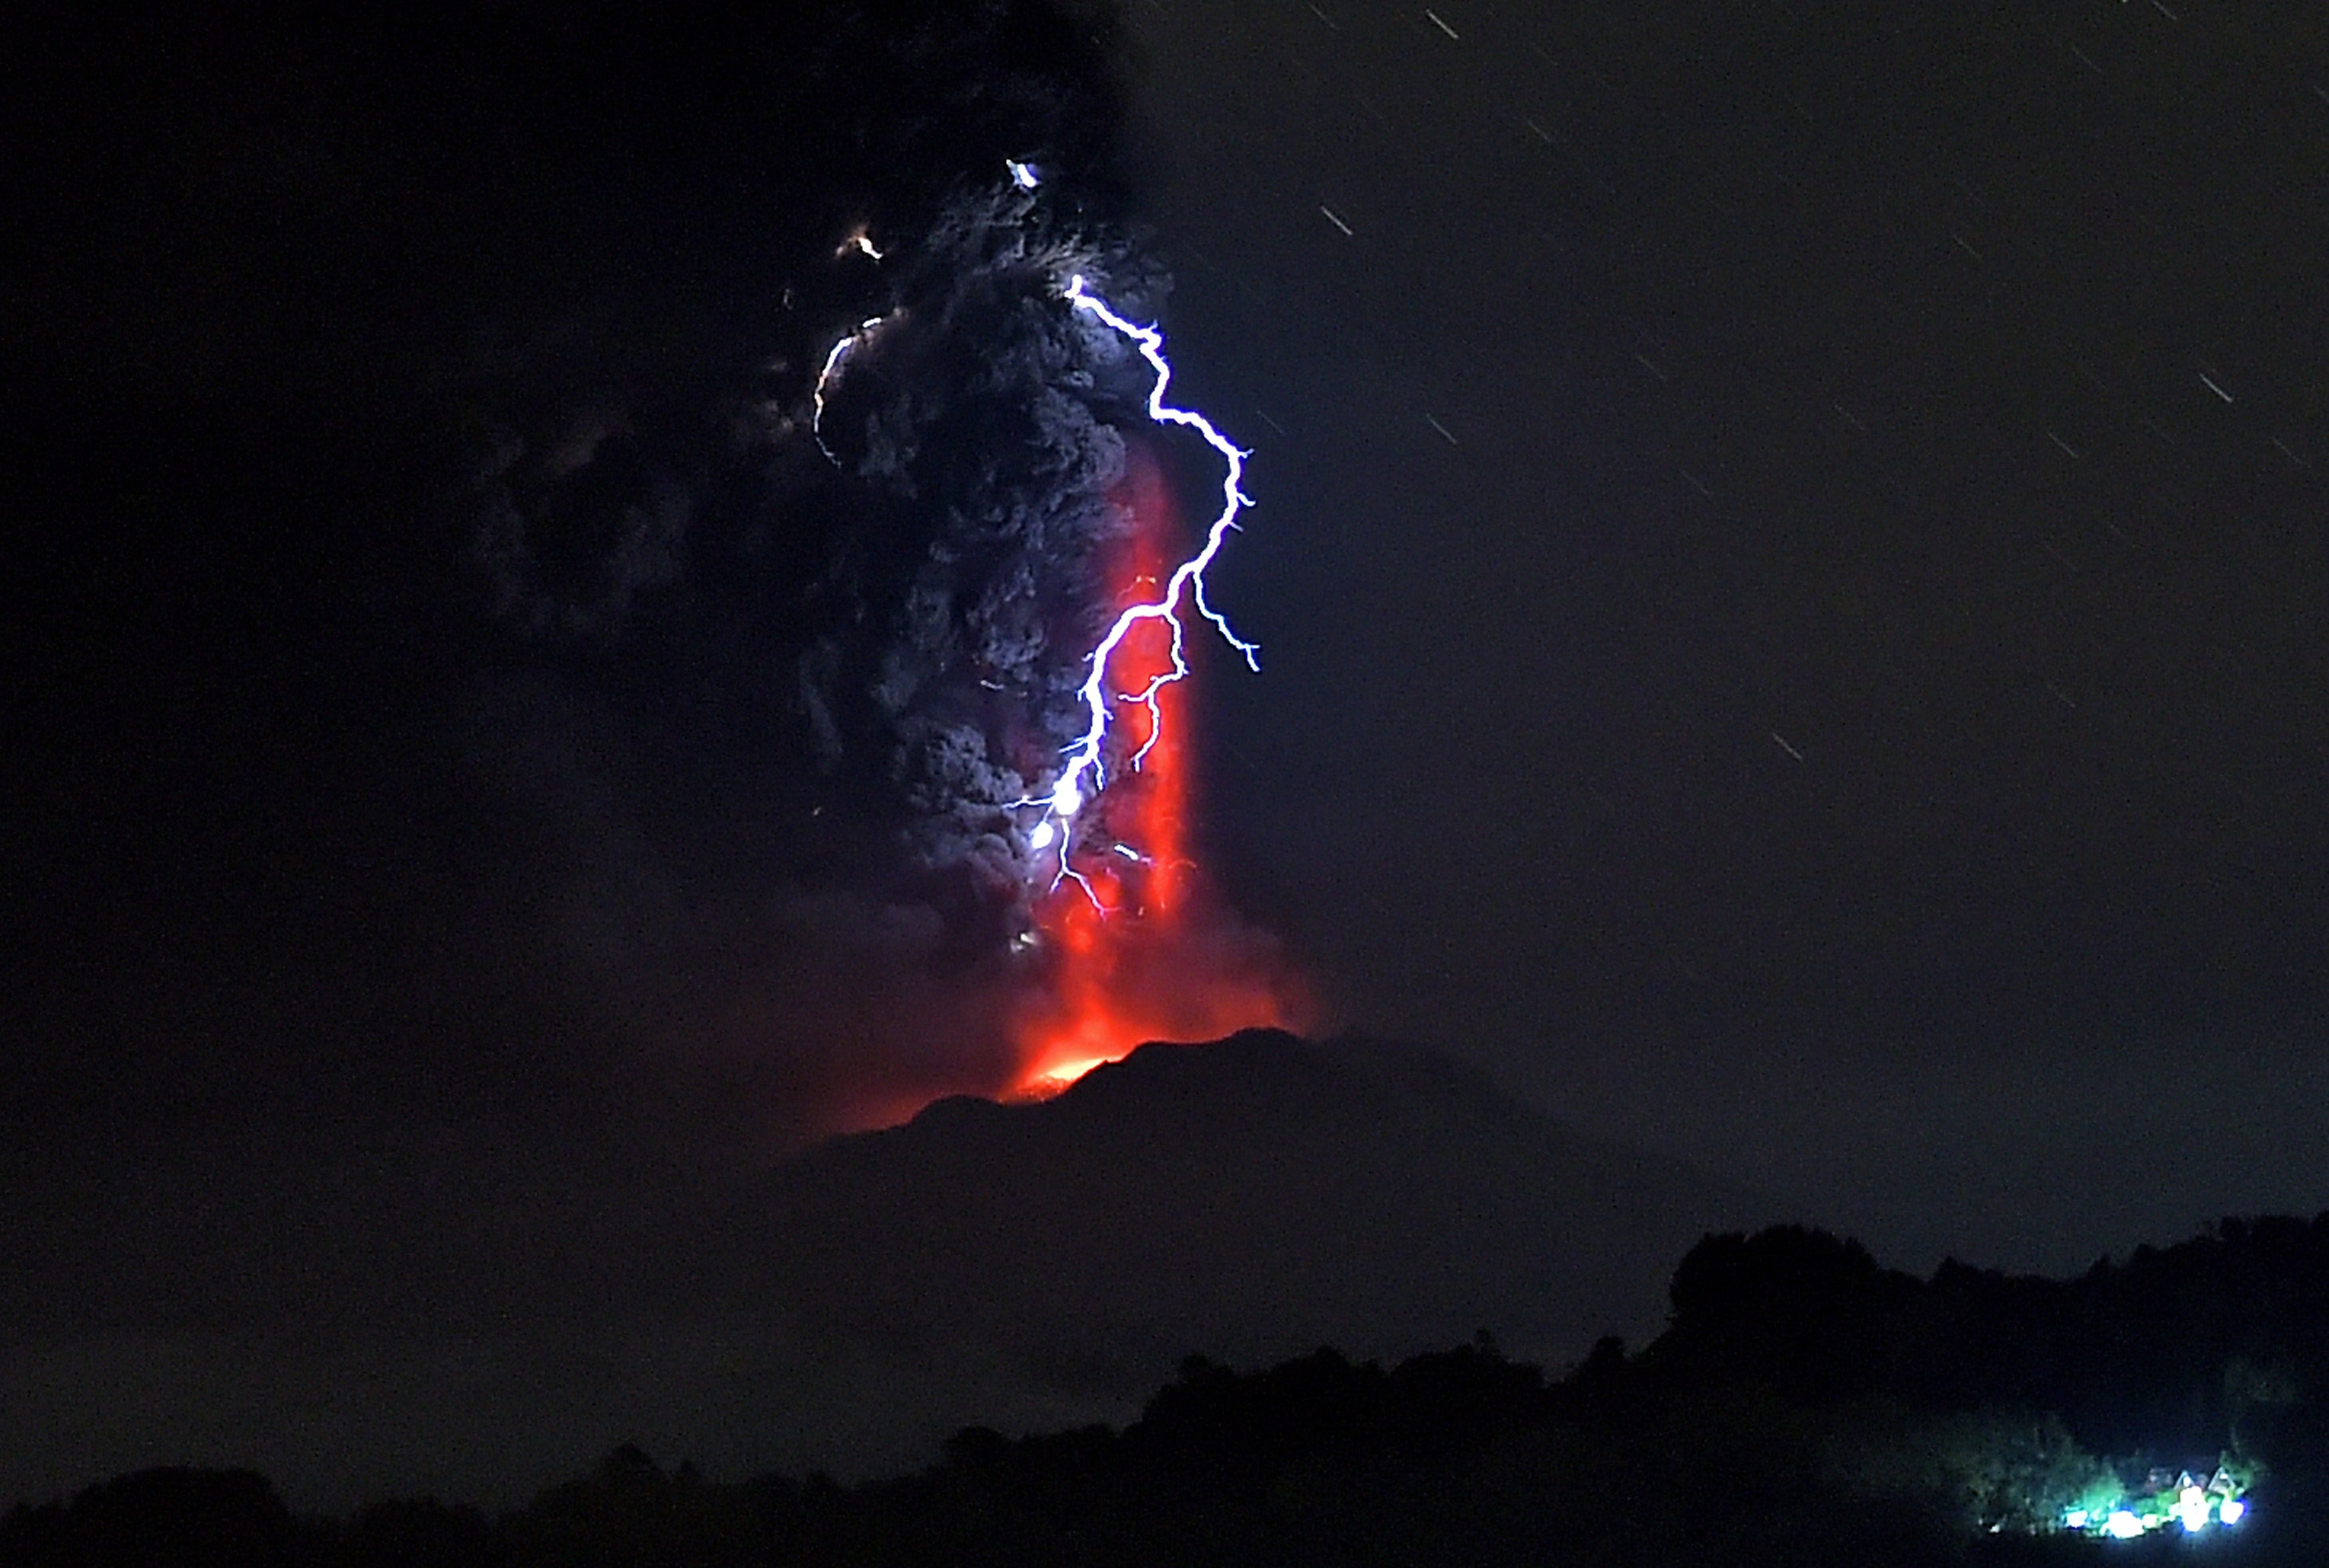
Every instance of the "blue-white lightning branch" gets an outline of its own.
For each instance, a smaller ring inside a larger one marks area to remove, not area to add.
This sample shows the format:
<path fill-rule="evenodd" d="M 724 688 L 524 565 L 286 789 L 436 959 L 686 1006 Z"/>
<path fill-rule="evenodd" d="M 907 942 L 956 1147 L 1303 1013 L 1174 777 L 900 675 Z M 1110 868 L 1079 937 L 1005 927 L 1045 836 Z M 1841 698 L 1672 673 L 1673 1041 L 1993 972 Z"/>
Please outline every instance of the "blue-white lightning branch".
<path fill-rule="evenodd" d="M 1221 507 L 1206 531 L 1202 547 L 1170 575 L 1155 600 L 1132 606 L 1121 613 L 1090 654 L 1089 674 L 1077 693 L 1089 719 L 1082 736 L 1063 752 L 1067 764 L 1048 796 L 1026 803 L 1042 807 L 1027 841 L 1034 851 L 1058 847 L 1058 881 L 1071 877 L 1082 882 L 1069 862 L 1073 820 L 1089 800 L 1107 785 L 1103 750 L 1114 712 L 1106 681 L 1110 660 L 1136 626 L 1149 621 L 1163 621 L 1170 629 L 1171 671 L 1157 675 L 1141 691 L 1119 694 L 1114 700 L 1145 704 L 1152 718 L 1146 737 L 1129 761 L 1136 770 L 1162 733 L 1158 692 L 1188 675 L 1180 612 L 1185 598 L 1258 672 L 1259 647 L 1240 638 L 1207 600 L 1204 577 L 1243 508 L 1252 503 L 1240 491 L 1246 454 L 1199 413 L 1169 406 L 1164 401 L 1172 374 L 1161 330 L 1128 321 L 1089 290 L 1080 274 L 1070 277 L 1063 295 L 1074 308 L 1087 312 L 1131 342 L 1155 373 L 1146 406 L 1151 420 L 1194 429 L 1225 461 Z"/>
<path fill-rule="evenodd" d="M 866 318 L 854 331 L 837 340 L 827 353 L 813 389 L 812 436 L 820 451 L 838 466 L 840 459 L 825 443 L 822 434 L 822 422 L 828 388 L 840 372 L 844 361 L 850 351 L 867 339 L 887 319 L 884 315 Z M 855 239 L 864 248 L 865 253 L 879 259 L 880 256 L 861 235 Z M 842 249 L 844 253 L 851 247 L 845 243 Z"/>
<path fill-rule="evenodd" d="M 1114 712 L 1106 683 L 1110 660 L 1134 629 L 1146 621 L 1163 621 L 1170 629 L 1171 670 L 1154 677 L 1141 691 L 1116 695 L 1115 701 L 1143 704 L 1151 717 L 1147 735 L 1128 761 L 1136 771 L 1162 734 L 1161 690 L 1188 676 L 1181 609 L 1184 599 L 1259 672 L 1259 645 L 1241 639 L 1207 600 L 1204 576 L 1249 500 L 1240 491 L 1246 454 L 1196 411 L 1170 407 L 1164 401 L 1172 374 L 1160 329 L 1128 321 L 1088 288 L 1081 275 L 1074 275 L 1062 293 L 1073 308 L 1089 313 L 1130 342 L 1155 373 L 1146 406 L 1152 421 L 1193 428 L 1223 458 L 1222 503 L 1197 551 L 1169 576 L 1155 599 L 1123 610 L 1090 654 L 1089 674 L 1077 693 L 1089 720 L 1080 737 L 1062 751 L 1066 764 L 1049 794 L 1015 803 L 1042 809 L 1028 836 L 1029 847 L 1039 853 L 1056 847 L 1058 858 L 1052 886 L 1072 878 L 1090 896 L 1094 890 L 1070 862 L 1074 818 L 1107 784 L 1105 746 Z M 875 315 L 836 342 L 826 354 L 813 390 L 812 435 L 828 459 L 839 461 L 824 441 L 821 427 L 826 393 L 853 350 L 870 339 L 888 318 Z M 1029 162 L 1005 160 L 1012 183 L 1023 191 L 1039 185 L 1040 171 Z M 835 254 L 855 249 L 878 262 L 883 258 L 862 229 L 844 240 Z M 1118 843 L 1117 853 L 1139 861 L 1139 852 Z"/>

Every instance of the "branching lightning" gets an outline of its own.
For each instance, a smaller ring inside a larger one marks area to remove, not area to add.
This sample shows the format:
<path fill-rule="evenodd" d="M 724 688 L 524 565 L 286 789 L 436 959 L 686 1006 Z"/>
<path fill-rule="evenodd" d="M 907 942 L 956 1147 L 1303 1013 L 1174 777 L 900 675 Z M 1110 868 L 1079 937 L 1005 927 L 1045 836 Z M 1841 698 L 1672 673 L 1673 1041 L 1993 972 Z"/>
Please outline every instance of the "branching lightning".
<path fill-rule="evenodd" d="M 1064 751 L 1065 765 L 1048 796 L 1024 803 L 1042 807 L 1027 841 L 1039 853 L 1057 847 L 1059 869 L 1052 884 L 1072 878 L 1090 896 L 1093 890 L 1070 862 L 1074 818 L 1107 784 L 1104 749 L 1114 714 L 1108 680 L 1110 660 L 1136 626 L 1161 620 L 1169 629 L 1171 667 L 1136 691 L 1115 694 L 1113 701 L 1142 704 L 1151 717 L 1146 737 L 1128 760 L 1137 769 L 1163 731 L 1159 691 L 1187 676 L 1182 605 L 1191 603 L 1256 672 L 1259 669 L 1258 644 L 1241 639 L 1207 598 L 1204 577 L 1244 507 L 1252 504 L 1240 490 L 1246 453 L 1221 433 L 1203 415 L 1164 402 L 1172 374 L 1161 330 L 1128 321 L 1091 292 L 1079 274 L 1070 277 L 1063 295 L 1074 308 L 1087 312 L 1133 343 L 1155 373 L 1146 406 L 1151 420 L 1193 429 L 1225 460 L 1222 502 L 1198 550 L 1172 572 L 1155 599 L 1123 609 L 1089 656 L 1089 673 L 1077 693 L 1088 718 L 1083 734 Z"/>
<path fill-rule="evenodd" d="M 854 331 L 837 340 L 826 354 L 812 392 L 812 435 L 819 450 L 837 466 L 841 460 L 824 441 L 822 425 L 828 389 L 840 373 L 844 361 L 851 351 L 870 337 L 885 321 L 883 315 L 866 318 Z M 880 257 L 867 243 L 867 254 Z"/>
<path fill-rule="evenodd" d="M 1193 429 L 1222 458 L 1221 503 L 1198 549 L 1163 580 L 1155 598 L 1123 609 L 1089 654 L 1087 676 L 1076 692 L 1087 719 L 1080 736 L 1062 751 L 1063 767 L 1048 793 L 1014 802 L 1014 808 L 1039 808 L 1025 840 L 1036 855 L 1057 854 L 1051 887 L 1072 878 L 1102 914 L 1108 913 L 1093 886 L 1071 863 L 1076 818 L 1108 785 L 1108 742 L 1117 704 L 1138 704 L 1146 709 L 1149 727 L 1126 763 L 1136 773 L 1161 739 L 1164 718 L 1159 693 L 1188 676 L 1183 606 L 1192 606 L 1256 671 L 1259 671 L 1259 645 L 1240 638 L 1208 599 L 1204 575 L 1250 501 L 1241 491 L 1246 453 L 1199 413 L 1164 402 L 1172 374 L 1161 330 L 1120 315 L 1075 274 L 1061 292 L 1073 309 L 1089 314 L 1131 343 L 1155 373 L 1146 405 L 1151 421 Z M 1137 690 L 1110 692 L 1110 662 L 1136 628 L 1151 621 L 1168 627 L 1170 668 L 1149 678 Z M 841 460 L 825 442 L 821 429 L 828 392 L 843 373 L 853 352 L 866 344 L 889 317 L 874 315 L 836 341 L 826 354 L 813 389 L 812 434 L 820 451 L 837 465 Z M 857 252 L 879 263 L 884 254 L 860 228 L 836 247 L 836 258 Z M 1005 160 L 1012 184 L 1024 192 L 1039 187 L 1042 172 L 1031 163 Z M 1117 842 L 1116 854 L 1145 866 L 1149 859 L 1137 849 Z"/>

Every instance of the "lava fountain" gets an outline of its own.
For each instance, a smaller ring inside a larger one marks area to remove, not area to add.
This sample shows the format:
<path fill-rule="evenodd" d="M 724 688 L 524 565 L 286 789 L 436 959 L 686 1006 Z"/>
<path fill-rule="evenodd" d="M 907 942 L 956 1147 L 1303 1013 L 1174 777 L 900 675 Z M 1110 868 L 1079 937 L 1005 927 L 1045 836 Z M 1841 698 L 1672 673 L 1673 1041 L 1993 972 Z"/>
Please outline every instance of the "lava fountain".
<path fill-rule="evenodd" d="M 1076 831 L 1084 853 L 1034 904 L 1040 981 L 1022 997 L 1012 1023 L 1018 1068 L 1009 1092 L 1018 1098 L 1044 1098 L 1150 1040 L 1210 1040 L 1251 1027 L 1301 1028 L 1312 1010 L 1306 991 L 1269 936 L 1246 925 L 1210 897 L 1190 846 L 1191 680 L 1162 681 L 1174 670 L 1172 624 L 1153 618 L 1134 625 L 1108 660 L 1104 688 L 1120 706 L 1108 737 L 1107 785 L 1085 808 Z M 1118 608 L 1155 598 L 1184 530 L 1155 456 L 1136 442 L 1117 501 L 1134 524 L 1112 575 L 1113 602 Z"/>

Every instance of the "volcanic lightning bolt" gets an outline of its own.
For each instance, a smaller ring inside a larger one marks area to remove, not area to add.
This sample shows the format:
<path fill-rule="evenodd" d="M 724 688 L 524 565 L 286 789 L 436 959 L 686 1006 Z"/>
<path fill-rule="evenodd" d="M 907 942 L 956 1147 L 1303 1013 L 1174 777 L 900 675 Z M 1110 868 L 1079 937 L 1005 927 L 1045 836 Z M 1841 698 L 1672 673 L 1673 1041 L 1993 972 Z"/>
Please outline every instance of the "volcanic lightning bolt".
<path fill-rule="evenodd" d="M 1154 423 L 1194 430 L 1223 461 L 1220 504 L 1195 550 L 1183 558 L 1165 541 L 1175 533 L 1171 494 L 1155 456 L 1136 448 L 1117 495 L 1135 525 L 1127 556 L 1114 567 L 1118 612 L 1093 649 L 1078 696 L 1085 722 L 1048 794 L 1019 803 L 1040 811 L 1026 840 L 1043 864 L 1056 864 L 1049 896 L 1035 906 L 1042 981 L 1023 993 L 1014 1027 L 1022 1065 L 1012 1092 L 1043 1098 L 1151 1039 L 1212 1039 L 1250 1026 L 1298 1027 L 1312 1015 L 1305 985 L 1276 955 L 1276 945 L 1211 903 L 1185 849 L 1188 784 L 1183 682 L 1190 677 L 1183 615 L 1193 609 L 1257 671 L 1259 648 L 1240 637 L 1208 599 L 1206 575 L 1249 502 L 1241 491 L 1246 454 L 1199 413 L 1167 404 L 1171 373 L 1161 331 L 1121 316 L 1077 276 L 1063 289 L 1065 299 L 1134 346 L 1154 373 L 1146 408 Z M 1074 856 L 1080 822 L 1088 845 L 1080 865 Z"/>
<path fill-rule="evenodd" d="M 1155 374 L 1146 406 L 1152 421 L 1194 429 L 1225 461 L 1221 507 L 1206 530 L 1202 546 L 1167 577 L 1155 598 L 1123 609 L 1090 654 L 1089 674 L 1077 693 L 1088 718 L 1084 732 L 1065 752 L 1066 764 L 1048 797 L 1025 803 L 1042 805 L 1042 814 L 1027 836 L 1030 847 L 1039 852 L 1056 847 L 1058 872 L 1053 880 L 1075 879 L 1097 906 L 1098 898 L 1070 862 L 1074 820 L 1089 799 L 1108 784 L 1104 753 L 1117 702 L 1137 703 L 1149 714 L 1147 732 L 1128 759 L 1136 772 L 1163 734 L 1164 717 L 1157 699 L 1164 688 L 1187 677 L 1182 605 L 1191 604 L 1258 672 L 1259 646 L 1240 637 L 1207 598 L 1204 575 L 1250 501 L 1241 493 L 1245 452 L 1221 434 L 1203 415 L 1164 403 L 1172 374 L 1161 330 L 1124 318 L 1089 289 L 1080 274 L 1070 277 L 1064 295 L 1074 308 L 1089 313 L 1133 343 Z M 1133 691 L 1111 694 L 1108 684 L 1111 661 L 1136 628 L 1151 622 L 1163 623 L 1169 634 L 1169 666 Z"/>
<path fill-rule="evenodd" d="M 1020 829 L 1032 891 L 1026 929 L 1013 943 L 1005 1029 L 1015 1060 L 1005 1094 L 1042 1098 L 1152 1039 L 1204 1040 L 1251 1027 L 1302 1027 L 1313 1015 L 1307 988 L 1267 934 L 1245 925 L 1213 898 L 1189 851 L 1191 621 L 1199 616 L 1256 672 L 1260 653 L 1212 603 L 1207 576 L 1250 502 L 1242 490 L 1248 455 L 1201 413 L 1169 403 L 1173 375 L 1162 330 L 1120 315 L 1083 275 L 1061 267 L 1037 284 L 1068 306 L 1066 320 L 1098 347 L 1128 346 L 1150 372 L 1144 408 L 1151 424 L 1194 433 L 1221 463 L 1219 499 L 1201 533 L 1180 523 L 1169 479 L 1152 443 L 1128 440 L 1123 471 L 1108 491 L 1117 529 L 1095 514 L 1088 529 L 1089 558 L 1057 564 L 1106 581 L 1106 625 L 1086 655 L 1056 773 L 1030 780 L 1031 794 L 1002 804 Z M 813 387 L 811 431 L 827 458 L 842 461 L 825 438 L 828 399 L 903 309 L 850 329 L 826 352 Z M 835 251 L 882 261 L 882 252 L 859 230 Z M 1008 170 L 1016 192 L 1036 190 L 1042 172 L 1014 160 Z M 1048 714 L 1024 716 L 1057 739 Z"/>
<path fill-rule="evenodd" d="M 813 388 L 812 436 L 825 458 L 838 466 L 841 460 L 825 442 L 823 426 L 828 392 L 841 372 L 849 352 L 868 340 L 884 323 L 886 316 L 868 317 L 853 332 L 838 339 L 828 351 Z M 881 255 L 863 235 L 853 236 L 853 242 L 878 261 Z M 853 246 L 845 243 L 840 249 L 844 255 Z"/>

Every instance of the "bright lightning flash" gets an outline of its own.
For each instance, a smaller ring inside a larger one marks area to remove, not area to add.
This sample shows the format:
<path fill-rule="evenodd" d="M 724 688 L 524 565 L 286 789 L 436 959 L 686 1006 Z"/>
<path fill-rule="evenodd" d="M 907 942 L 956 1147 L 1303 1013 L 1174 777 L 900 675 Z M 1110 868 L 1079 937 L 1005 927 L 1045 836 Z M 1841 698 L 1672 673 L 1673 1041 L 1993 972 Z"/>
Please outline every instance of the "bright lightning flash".
<path fill-rule="evenodd" d="M 1257 671 L 1259 654 L 1210 603 L 1205 576 L 1249 501 L 1241 491 L 1246 454 L 1199 413 L 1166 403 L 1172 374 L 1160 329 L 1126 319 L 1077 276 L 1045 279 L 1069 304 L 1129 343 L 1154 373 L 1145 406 L 1151 422 L 1193 430 L 1224 463 L 1218 510 L 1193 553 L 1151 445 L 1134 442 L 1111 499 L 1127 521 L 1119 558 L 1090 562 L 1108 577 L 1108 603 L 1120 608 L 1090 653 L 1077 696 L 1083 716 L 1080 737 L 1060 750 L 1059 774 L 1040 793 L 1009 803 L 1038 876 L 1050 870 L 1048 893 L 1031 903 L 1032 924 L 1010 941 L 1014 972 L 1004 1025 L 1016 1051 L 1009 1096 L 1042 1099 L 1153 1039 L 1212 1039 L 1250 1027 L 1304 1028 L 1315 1016 L 1306 984 L 1278 958 L 1276 944 L 1212 904 L 1185 847 L 1188 806 L 1185 616 L 1193 610 Z M 825 352 L 813 387 L 811 432 L 825 457 L 842 466 L 822 427 L 829 398 L 906 308 L 901 305 L 844 333 Z M 841 239 L 834 259 L 885 258 L 862 228 Z M 1005 163 L 1016 192 L 1035 192 L 1046 172 L 1027 162 Z M 1010 215 L 1024 217 L 1029 202 L 1012 200 Z"/>
<path fill-rule="evenodd" d="M 1146 1041 L 1215 1039 L 1252 1026 L 1301 1028 L 1314 1019 L 1306 989 L 1266 937 L 1244 926 L 1209 897 L 1201 868 L 1191 856 L 1191 681 L 1160 686 L 1151 706 L 1128 703 L 1172 669 L 1169 624 L 1136 623 L 1108 661 L 1109 690 L 1119 702 L 1106 757 L 1118 776 L 1081 807 L 1073 888 L 1058 886 L 1032 903 L 1032 921 L 1010 1021 L 1019 1065 L 1010 1092 L 1037 1099 L 1060 1092 L 1098 1064 L 1120 1060 Z M 1131 445 L 1124 475 L 1109 494 L 1132 526 L 1103 565 L 1111 605 L 1153 599 L 1192 540 L 1152 442 Z M 1028 837 L 1038 845 L 1061 823 L 1047 818 Z M 1137 773 L 1123 768 L 1125 756 L 1135 749 L 1146 752 Z M 1048 846 L 1030 856 L 1048 867 Z"/>
<path fill-rule="evenodd" d="M 828 390 L 838 377 L 850 352 L 871 337 L 886 322 L 886 315 L 866 318 L 854 331 L 839 338 L 827 352 L 813 389 L 812 435 L 819 449 L 828 460 L 838 465 L 840 459 L 825 442 L 821 428 Z"/>
<path fill-rule="evenodd" d="M 1193 428 L 1225 461 L 1221 507 L 1205 533 L 1202 546 L 1167 577 L 1155 599 L 1123 609 L 1090 655 L 1089 674 L 1077 693 L 1088 717 L 1083 735 L 1065 750 L 1066 765 L 1048 796 L 1023 803 L 1041 805 L 1042 814 L 1028 834 L 1029 848 L 1040 854 L 1056 845 L 1058 869 L 1052 883 L 1072 878 L 1098 903 L 1090 886 L 1070 863 L 1074 818 L 1089 801 L 1108 786 L 1103 750 L 1115 716 L 1112 701 L 1141 704 L 1150 718 L 1145 737 L 1128 760 L 1136 772 L 1156 743 L 1164 721 L 1157 699 L 1163 689 L 1187 677 L 1181 613 L 1185 599 L 1259 671 L 1259 646 L 1240 638 L 1206 598 L 1204 576 L 1249 501 L 1240 489 L 1247 455 L 1197 412 L 1168 406 L 1164 400 L 1172 372 L 1157 327 L 1133 324 L 1089 290 L 1080 274 L 1070 277 L 1064 295 L 1073 307 L 1089 313 L 1132 343 L 1155 373 L 1146 407 L 1152 421 Z M 1169 666 L 1133 691 L 1112 695 L 1108 689 L 1110 661 L 1135 629 L 1147 622 L 1162 622 L 1169 630 Z"/>

